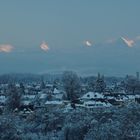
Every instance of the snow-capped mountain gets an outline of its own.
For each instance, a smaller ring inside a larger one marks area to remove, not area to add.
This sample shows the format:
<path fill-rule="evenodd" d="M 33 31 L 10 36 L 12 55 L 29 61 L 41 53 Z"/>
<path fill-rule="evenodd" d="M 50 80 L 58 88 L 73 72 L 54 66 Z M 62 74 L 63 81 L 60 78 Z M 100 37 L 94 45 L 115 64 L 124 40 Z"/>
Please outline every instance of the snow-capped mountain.
<path fill-rule="evenodd" d="M 1 71 L 8 72 L 16 72 L 21 73 L 19 72 L 42 73 L 53 72 L 55 73 L 59 72 L 66 70 L 74 70 L 82 74 L 96 74 L 97 72 L 101 72 L 106 74 L 109 75 L 122 75 L 130 73 L 133 73 L 140 70 L 139 60 L 140 58 L 140 48 L 138 44 L 140 44 L 138 41 L 134 44 L 132 40 L 129 40 L 123 37 L 121 37 L 111 42 L 107 42 L 98 44 L 92 44 L 94 45 L 88 47 L 83 45 L 68 47 L 67 46 L 63 47 L 57 47 L 51 48 L 50 46 L 50 50 L 46 52 L 38 48 L 33 48 L 33 47 L 24 52 L 24 51 L 19 53 L 17 52 L 13 52 L 9 54 L 1 54 L 0 57 L 0 63 L 2 64 Z"/>

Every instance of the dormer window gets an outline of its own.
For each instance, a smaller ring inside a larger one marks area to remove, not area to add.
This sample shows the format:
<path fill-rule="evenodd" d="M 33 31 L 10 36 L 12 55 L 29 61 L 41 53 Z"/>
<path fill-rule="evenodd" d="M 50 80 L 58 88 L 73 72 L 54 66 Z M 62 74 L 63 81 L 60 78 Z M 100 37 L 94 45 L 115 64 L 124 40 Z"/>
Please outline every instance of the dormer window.
<path fill-rule="evenodd" d="M 88 97 L 90 97 L 89 93 L 87 96 Z"/>

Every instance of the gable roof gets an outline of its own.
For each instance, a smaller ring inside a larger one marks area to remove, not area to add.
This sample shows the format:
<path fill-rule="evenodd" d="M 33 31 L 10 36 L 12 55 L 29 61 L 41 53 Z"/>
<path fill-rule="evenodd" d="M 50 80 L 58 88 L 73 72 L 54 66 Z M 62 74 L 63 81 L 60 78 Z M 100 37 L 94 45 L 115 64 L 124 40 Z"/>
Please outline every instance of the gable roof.
<path fill-rule="evenodd" d="M 101 93 L 95 92 L 89 92 L 87 93 L 80 98 L 84 100 L 85 98 L 87 100 L 100 98 L 104 98 L 104 97 Z"/>

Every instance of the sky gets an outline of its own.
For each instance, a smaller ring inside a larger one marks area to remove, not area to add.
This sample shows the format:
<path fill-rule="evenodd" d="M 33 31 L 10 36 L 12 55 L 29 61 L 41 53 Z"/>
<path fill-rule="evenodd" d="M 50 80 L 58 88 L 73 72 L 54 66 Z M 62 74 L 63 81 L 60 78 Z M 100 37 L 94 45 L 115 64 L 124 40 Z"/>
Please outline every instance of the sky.
<path fill-rule="evenodd" d="M 17 0 L 0 0 L 0 66 L 1 64 L 0 74 L 15 72 L 13 73 L 55 73 L 66 70 L 73 70 L 81 74 L 96 74 L 99 72 L 109 75 L 119 75 L 132 74 L 140 70 L 139 62 L 138 61 L 140 58 L 139 54 L 140 50 L 140 33 L 139 29 L 140 23 L 140 0 L 73 0 L 23 0 L 25 1 Z"/>

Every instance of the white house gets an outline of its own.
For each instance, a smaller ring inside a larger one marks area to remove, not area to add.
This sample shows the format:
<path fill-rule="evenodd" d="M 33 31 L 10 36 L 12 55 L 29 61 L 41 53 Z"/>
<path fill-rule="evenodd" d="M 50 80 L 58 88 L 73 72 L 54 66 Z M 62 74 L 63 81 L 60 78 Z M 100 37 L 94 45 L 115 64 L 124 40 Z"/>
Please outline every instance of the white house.
<path fill-rule="evenodd" d="M 107 107 L 111 107 L 112 105 L 111 104 L 107 102 L 95 101 L 86 101 L 85 103 L 84 101 L 84 106 L 87 108 L 96 108 Z"/>
<path fill-rule="evenodd" d="M 90 109 L 91 108 L 95 108 L 108 107 L 112 106 L 109 102 L 105 101 L 105 98 L 103 94 L 96 92 L 89 92 L 87 93 L 80 98 L 84 103 L 83 103 L 82 107 L 89 108 Z"/>

